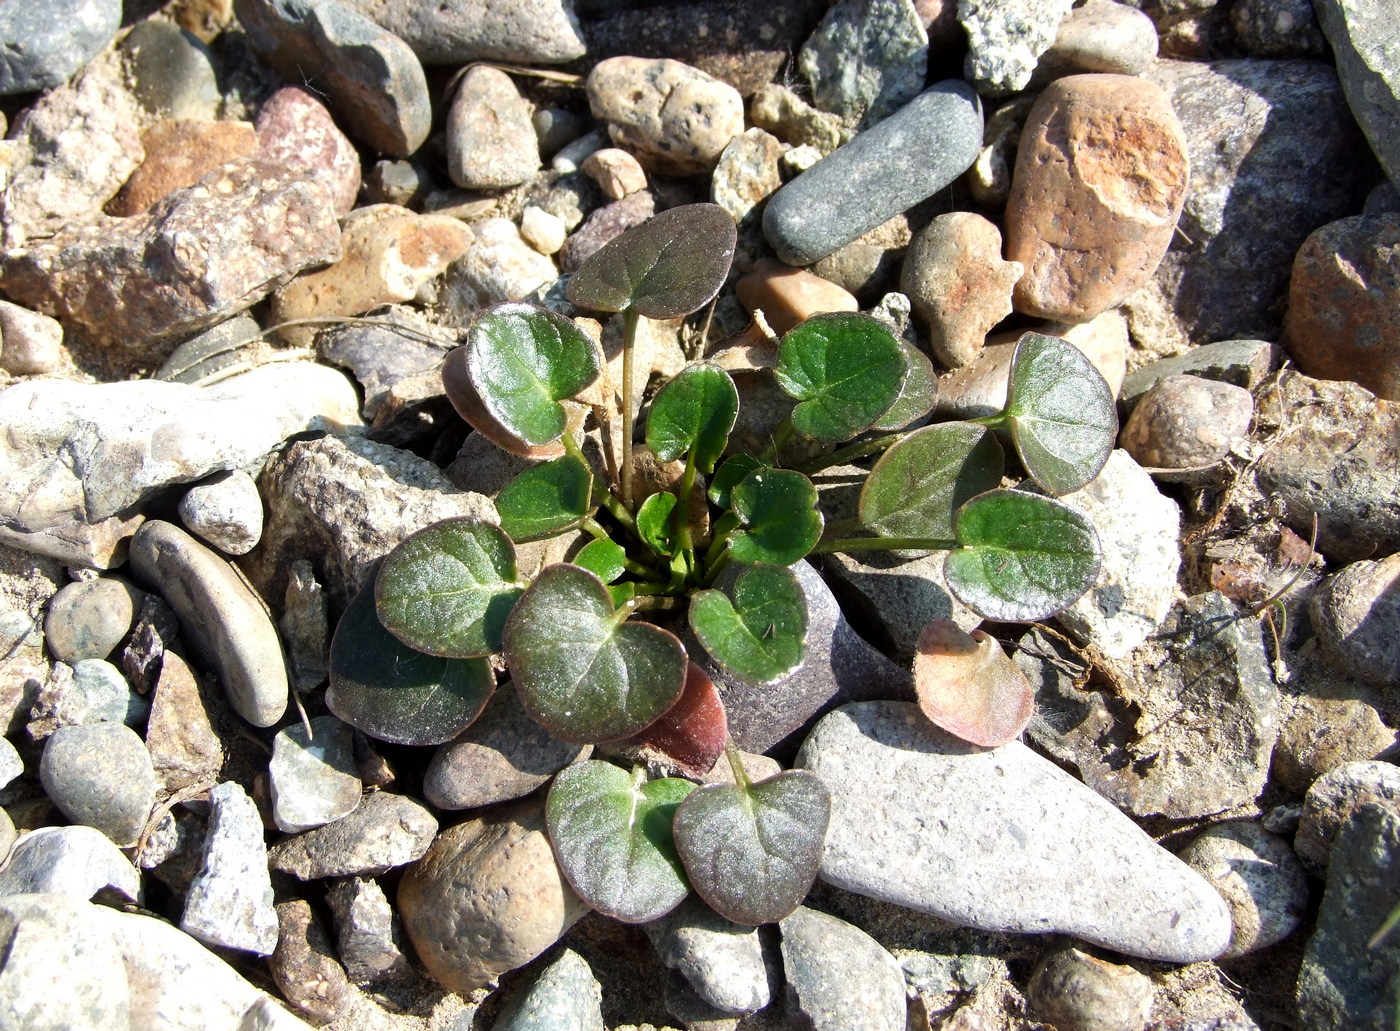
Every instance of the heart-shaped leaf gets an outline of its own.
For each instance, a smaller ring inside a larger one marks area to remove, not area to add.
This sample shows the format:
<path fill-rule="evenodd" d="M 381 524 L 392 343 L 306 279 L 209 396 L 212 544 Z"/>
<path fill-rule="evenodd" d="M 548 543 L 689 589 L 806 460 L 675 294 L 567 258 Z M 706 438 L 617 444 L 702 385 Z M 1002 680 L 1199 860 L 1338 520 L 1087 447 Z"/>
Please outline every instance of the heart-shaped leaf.
<path fill-rule="evenodd" d="M 680 700 L 670 709 L 624 747 L 639 750 L 644 758 L 648 752 L 661 754 L 678 766 L 684 775 L 698 779 L 709 773 L 724 750 L 728 736 L 727 719 L 719 694 L 710 678 L 693 662 L 688 662 L 685 687 Z"/>
<path fill-rule="evenodd" d="M 755 925 L 782 920 L 802 902 L 813 884 L 821 861 L 830 811 L 830 794 L 824 783 L 809 771 L 793 770 L 747 786 L 720 784 L 705 786 L 691 793 L 676 811 L 674 829 L 676 845 L 693 887 L 716 912 L 735 923 Z"/>
<path fill-rule="evenodd" d="M 730 495 L 734 487 L 752 472 L 763 467 L 763 463 L 753 456 L 744 452 L 739 452 L 725 459 L 709 482 L 707 494 L 710 500 L 721 508 L 729 508 L 731 504 Z"/>
<path fill-rule="evenodd" d="M 444 362 L 442 373 L 445 394 L 455 410 L 473 429 L 498 447 L 513 455 L 538 461 L 552 459 L 564 453 L 564 445 L 558 440 L 538 446 L 532 446 L 508 431 L 491 415 L 472 382 L 467 367 L 468 348 L 464 344 L 449 352 Z"/>
<path fill-rule="evenodd" d="M 579 551 L 572 559 L 572 563 L 591 572 L 606 584 L 610 584 L 621 576 L 625 570 L 626 553 L 622 547 L 609 539 L 601 538 L 590 542 Z"/>
<path fill-rule="evenodd" d="M 685 682 L 686 656 L 677 637 L 651 624 L 622 622 L 626 615 L 616 612 L 608 590 L 594 574 L 575 566 L 560 564 L 544 568 L 517 602 L 504 630 L 504 653 L 523 705 L 536 721 L 561 740 L 582 744 L 632 737 L 658 718 L 679 699 Z"/>
<path fill-rule="evenodd" d="M 957 512 L 954 535 L 962 547 L 947 553 L 944 576 L 953 595 L 985 618 L 1004 621 L 1032 621 L 1048 618 L 1071 604 L 1093 585 L 1099 571 L 1100 545 L 1093 527 L 1080 513 L 1055 500 L 1021 491 L 997 490 L 974 497 Z"/>
<path fill-rule="evenodd" d="M 646 442 L 659 461 L 670 462 L 691 451 L 695 467 L 708 476 L 724 449 L 736 419 L 739 401 L 737 390 L 728 373 L 712 363 L 704 362 L 690 365 L 662 388 L 653 401 L 647 423 Z"/>
<path fill-rule="evenodd" d="M 816 508 L 817 494 L 813 483 L 802 474 L 791 470 L 762 468 L 746 476 L 731 492 L 731 504 L 746 528 L 737 531 L 730 537 L 729 545 L 732 558 L 745 564 L 768 563 L 783 566 L 790 565 L 805 556 L 821 537 L 823 518 Z"/>
<path fill-rule="evenodd" d="M 373 738 L 393 743 L 416 746 L 435 745 L 452 739 L 473 722 L 493 693 L 496 680 L 487 660 L 480 658 L 464 659 L 433 656 L 406 646 L 381 626 L 375 611 L 373 579 L 354 596 L 338 624 L 329 652 L 329 684 L 324 701 L 334 715 Z"/>
<path fill-rule="evenodd" d="M 928 426 L 915 431 L 886 450 L 868 476 L 860 494 L 858 510 L 861 523 L 882 536 L 952 538 L 955 511 L 970 498 L 999 486 L 1003 465 L 1002 450 L 993 433 L 980 425 L 954 422 Z"/>
<path fill-rule="evenodd" d="M 529 468 L 518 475 L 499 492 L 495 502 L 502 529 L 517 543 L 552 536 L 577 527 L 591 508 L 592 473 L 585 463 L 573 455 L 564 455 L 550 462 Z"/>
<path fill-rule="evenodd" d="M 618 312 L 631 308 L 644 317 L 655 319 L 678 318 L 700 309 L 718 293 L 728 274 L 737 241 L 737 228 L 731 216 L 717 204 L 701 203 L 672 208 L 615 237 L 586 260 L 569 281 L 566 292 L 572 303 L 595 310 Z"/>
<path fill-rule="evenodd" d="M 665 491 L 659 491 L 647 497 L 639 507 L 636 517 L 637 532 L 644 542 L 662 555 L 669 556 L 674 553 L 674 547 L 671 520 L 672 513 L 677 503 L 675 495 Z"/>
<path fill-rule="evenodd" d="M 775 376 L 782 389 L 799 402 L 792 412 L 792 427 L 805 436 L 827 442 L 845 441 L 870 428 L 896 403 L 909 370 L 902 347 L 885 324 L 863 314 L 841 312 L 816 314 L 783 335 Z"/>
<path fill-rule="evenodd" d="M 909 341 L 896 337 L 904 356 L 907 372 L 897 400 L 872 426 L 872 430 L 889 432 L 903 429 L 932 410 L 938 395 L 938 378 L 929 357 L 921 350 Z"/>
<path fill-rule="evenodd" d="M 952 620 L 934 619 L 925 626 L 918 641 L 913 670 L 920 708 L 933 723 L 966 741 L 984 747 L 996 747 L 1018 738 L 1034 714 L 1034 692 L 1024 673 L 1005 654 L 998 642 L 979 629 L 966 633 Z"/>
<path fill-rule="evenodd" d="M 727 594 L 717 590 L 700 591 L 692 596 L 688 619 L 693 632 L 712 658 L 727 672 L 753 685 L 776 683 L 799 665 L 803 657 L 807 620 L 806 600 L 794 573 L 787 567 L 758 563 L 742 570 Z"/>
<path fill-rule="evenodd" d="M 1028 332 L 1021 337 L 1013 357 L 1008 386 L 1007 403 L 1003 414 L 1023 463 L 1032 478 L 1046 492 L 1059 496 L 1080 489 L 1098 475 L 1113 448 L 1118 429 L 1114 395 L 1101 374 L 1077 347 L 1059 338 Z"/>
<path fill-rule="evenodd" d="M 689 893 L 689 886 L 673 840 L 672 822 L 677 805 L 696 788 L 691 781 L 670 778 L 644 782 L 640 768 L 632 776 L 608 762 L 588 760 L 565 767 L 554 779 L 546 804 L 546 821 L 559 866 L 576 893 L 592 908 L 626 923 L 639 923 L 656 919 L 675 908 Z"/>
<path fill-rule="evenodd" d="M 504 621 L 521 593 L 512 542 L 502 530 L 472 517 L 445 519 L 409 536 L 385 558 L 375 583 L 378 618 L 388 631 L 414 649 L 437 655 L 460 657 L 483 656 L 499 651 Z"/>
<path fill-rule="evenodd" d="M 566 412 L 560 402 L 579 393 L 596 379 L 605 365 L 601 347 L 564 316 L 532 304 L 510 303 L 494 305 L 475 314 L 467 335 L 466 368 L 471 383 L 489 415 L 507 431 L 529 445 L 540 446 L 557 440 L 566 429 Z"/>

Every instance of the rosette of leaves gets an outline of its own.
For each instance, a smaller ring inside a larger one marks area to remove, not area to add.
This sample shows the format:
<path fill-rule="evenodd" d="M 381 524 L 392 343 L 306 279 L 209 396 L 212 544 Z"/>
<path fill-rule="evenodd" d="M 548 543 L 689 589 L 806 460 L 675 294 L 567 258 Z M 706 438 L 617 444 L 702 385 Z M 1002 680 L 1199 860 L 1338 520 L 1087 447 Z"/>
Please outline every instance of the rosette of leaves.
<path fill-rule="evenodd" d="M 599 344 L 568 318 L 531 304 L 501 304 L 478 312 L 443 369 L 448 397 L 472 427 L 504 449 L 537 460 L 496 497 L 499 525 L 462 517 L 427 526 L 391 551 L 342 619 L 333 644 L 328 704 L 339 716 L 375 737 L 419 746 L 449 739 L 476 718 L 494 687 L 493 668 L 506 670 L 524 708 L 546 731 L 567 742 L 632 743 L 675 755 L 675 768 L 696 776 L 712 764 L 726 735 L 722 705 L 675 632 L 682 618 L 712 667 L 753 684 L 778 684 L 803 663 L 808 613 L 792 565 L 817 552 L 885 548 L 943 549 L 950 587 L 990 619 L 1038 620 L 1083 594 L 1097 572 L 1098 542 L 1085 518 L 1052 496 L 1082 487 L 1104 463 L 1115 432 L 1112 398 L 1092 367 L 1064 342 L 1028 334 L 1013 363 L 1006 410 L 990 419 L 904 430 L 933 406 L 928 361 L 874 318 L 854 313 L 818 314 L 779 340 L 772 375 L 794 404 L 762 455 L 729 452 L 741 397 L 728 372 L 712 360 L 691 363 L 655 394 L 640 434 L 630 406 L 636 333 L 641 319 L 687 317 L 712 301 L 727 277 L 735 244 L 733 219 L 713 204 L 671 209 L 602 247 L 571 278 L 568 294 L 574 304 L 620 315 L 623 326 L 622 382 L 614 393 Z M 736 784 L 692 790 L 689 780 L 655 780 L 596 759 L 560 775 L 550 793 L 547 816 L 560 866 L 583 899 L 622 920 L 653 920 L 694 889 L 732 920 L 755 923 L 781 919 L 803 900 L 820 857 L 827 810 L 825 786 L 804 770 L 750 784 L 730 743 Z M 809 473 L 822 466 L 881 452 L 860 497 L 861 538 L 830 536 Z M 569 562 L 548 566 L 528 581 L 520 574 L 514 545 L 564 534 L 588 539 Z M 639 498 L 634 473 L 634 436 L 677 473 L 673 482 Z M 621 432 L 601 452 L 621 456 L 615 467 L 594 467 L 577 436 L 589 411 L 599 432 Z M 1032 481 L 1025 489 L 1000 490 L 1005 461 L 998 434 L 1005 435 Z M 815 465 L 795 468 L 783 453 L 796 436 L 826 451 Z M 712 504 L 708 520 L 693 519 L 692 498 Z"/>

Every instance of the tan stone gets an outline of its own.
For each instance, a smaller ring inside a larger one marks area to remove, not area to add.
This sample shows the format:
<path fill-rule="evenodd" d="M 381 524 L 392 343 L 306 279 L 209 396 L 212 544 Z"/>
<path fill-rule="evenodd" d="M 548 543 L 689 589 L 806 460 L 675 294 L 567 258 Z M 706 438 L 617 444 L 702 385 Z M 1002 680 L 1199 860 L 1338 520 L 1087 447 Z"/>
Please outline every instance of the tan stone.
<path fill-rule="evenodd" d="M 224 748 L 213 726 L 211 710 L 219 704 L 212 692 L 204 690 L 184 659 L 177 652 L 166 650 L 155 690 L 145 739 L 154 767 L 166 790 L 172 795 L 195 786 L 210 787 L 216 783 L 224 760 Z"/>
<path fill-rule="evenodd" d="M 141 213 L 172 192 L 193 185 L 210 172 L 234 158 L 255 156 L 259 149 L 258 136 L 252 124 L 239 121 L 212 122 L 194 121 L 167 121 L 154 126 L 141 135 L 146 157 L 127 182 L 120 194 L 109 205 L 110 214 L 125 217 Z"/>
<path fill-rule="evenodd" d="M 857 311 L 859 306 L 855 297 L 841 287 L 803 269 L 793 267 L 772 258 L 764 258 L 755 263 L 753 270 L 738 281 L 736 288 L 740 300 L 750 311 L 761 309 L 768 323 L 775 333 L 782 334 L 814 314 L 837 311 Z"/>
<path fill-rule="evenodd" d="M 1119 303 L 1151 278 L 1169 245 L 1185 198 L 1189 169 L 1184 133 L 1165 92 L 1154 84 L 1130 75 L 1089 74 L 1065 77 L 1049 85 L 1033 106 L 1023 132 L 1006 217 L 1007 259 L 1023 263 L 1027 269 L 1014 294 L 1017 312 L 1067 322 L 1082 322 Z"/>
<path fill-rule="evenodd" d="M 628 152 L 619 148 L 610 147 L 598 150 L 583 160 L 580 169 L 597 183 L 603 194 L 611 200 L 619 200 L 647 187 L 647 176 L 640 163 Z"/>

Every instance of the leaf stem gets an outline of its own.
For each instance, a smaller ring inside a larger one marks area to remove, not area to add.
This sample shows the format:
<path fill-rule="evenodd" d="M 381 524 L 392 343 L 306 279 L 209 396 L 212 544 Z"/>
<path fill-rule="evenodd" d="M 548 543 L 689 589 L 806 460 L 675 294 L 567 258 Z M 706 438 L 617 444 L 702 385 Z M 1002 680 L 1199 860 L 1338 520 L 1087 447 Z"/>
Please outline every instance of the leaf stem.
<path fill-rule="evenodd" d="M 916 551 L 954 550 L 960 547 L 958 540 L 916 537 L 863 537 L 861 538 L 836 538 L 819 541 L 811 550 L 810 554 L 822 554 L 840 552 L 907 550 Z"/>
<path fill-rule="evenodd" d="M 686 599 L 671 595 L 639 595 L 632 600 L 637 611 L 649 611 L 676 610 L 686 603 Z"/>
<path fill-rule="evenodd" d="M 629 511 L 633 505 L 633 439 L 635 418 L 633 404 L 634 355 L 640 314 L 630 305 L 623 313 L 624 322 L 622 388 L 622 458 L 621 481 L 622 503 Z"/>
<path fill-rule="evenodd" d="M 778 467 L 778 455 L 782 448 L 791 440 L 794 430 L 790 413 L 783 418 L 775 429 L 772 439 L 768 447 L 760 457 L 763 464 L 774 467 Z"/>
<path fill-rule="evenodd" d="M 697 472 L 693 450 L 687 453 L 685 469 L 680 480 L 678 502 L 672 513 L 677 552 L 686 557 L 687 570 L 693 566 L 693 555 L 694 547 L 690 524 L 690 501 L 694 488 Z"/>
<path fill-rule="evenodd" d="M 817 457 L 793 467 L 798 471 L 810 476 L 831 467 L 849 463 L 874 454 L 881 453 L 908 436 L 908 431 L 901 431 L 870 438 L 838 449 L 826 455 Z"/>
<path fill-rule="evenodd" d="M 726 737 L 725 746 L 725 753 L 733 773 L 736 784 L 741 790 L 747 793 L 751 783 L 739 751 L 730 737 Z"/>
<path fill-rule="evenodd" d="M 603 507 L 625 528 L 630 532 L 635 532 L 635 522 L 630 511 L 625 507 L 604 487 L 600 486 L 596 474 L 592 478 L 592 499 Z M 593 468 L 571 433 L 566 431 L 560 438 L 567 453 L 579 460 L 592 472 Z M 585 523 L 583 527 L 596 536 L 600 535 Z M 604 531 L 603 536 L 610 536 Z"/>

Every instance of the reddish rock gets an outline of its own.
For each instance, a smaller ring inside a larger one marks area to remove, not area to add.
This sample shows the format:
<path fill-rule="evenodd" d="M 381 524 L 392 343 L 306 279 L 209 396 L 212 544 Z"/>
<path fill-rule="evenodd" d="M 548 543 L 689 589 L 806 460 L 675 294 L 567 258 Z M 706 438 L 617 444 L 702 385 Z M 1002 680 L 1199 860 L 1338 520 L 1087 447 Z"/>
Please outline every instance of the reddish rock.
<path fill-rule="evenodd" d="M 1090 74 L 1065 77 L 1049 85 L 1033 106 L 1022 135 L 1006 216 L 1007 258 L 1027 267 L 1014 295 L 1016 310 L 1029 315 L 1069 322 L 1082 322 L 1117 304 L 1151 278 L 1168 247 L 1185 198 L 1189 169 L 1184 132 L 1163 89 L 1145 80 L 1124 75 Z"/>
<path fill-rule="evenodd" d="M 329 110 L 309 91 L 297 86 L 286 86 L 276 91 L 264 103 L 254 120 L 263 158 L 285 164 L 288 168 L 311 170 L 323 176 L 331 187 L 336 213 L 343 216 L 354 207 L 361 184 L 361 168 L 359 155 L 350 139 L 338 128 Z"/>
<path fill-rule="evenodd" d="M 840 286 L 803 269 L 793 267 L 772 258 L 764 258 L 755 263 L 753 270 L 738 281 L 736 289 L 740 300 L 751 311 L 761 308 L 769 325 L 780 336 L 812 315 L 823 312 L 844 311 L 857 311 L 859 306 L 856 298 Z"/>
<path fill-rule="evenodd" d="M 1385 400 L 1400 400 L 1400 213 L 1348 217 L 1314 230 L 1298 251 L 1293 267 L 1284 331 L 1285 343 L 1300 370 L 1315 378 L 1353 381 Z"/>
<path fill-rule="evenodd" d="M 108 208 L 109 213 L 123 217 L 140 214 L 174 191 L 191 186 L 223 164 L 236 158 L 256 156 L 259 148 L 258 136 L 250 123 L 236 121 L 165 121 L 154 126 L 141 135 L 146 157 Z"/>
<path fill-rule="evenodd" d="M 620 200 L 633 193 L 646 188 L 647 184 L 646 174 L 637 159 L 626 151 L 618 148 L 603 148 L 586 157 L 579 168 L 595 182 L 609 200 Z"/>

